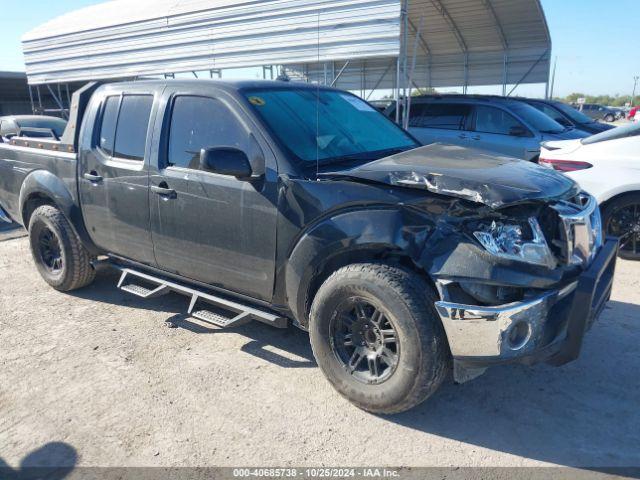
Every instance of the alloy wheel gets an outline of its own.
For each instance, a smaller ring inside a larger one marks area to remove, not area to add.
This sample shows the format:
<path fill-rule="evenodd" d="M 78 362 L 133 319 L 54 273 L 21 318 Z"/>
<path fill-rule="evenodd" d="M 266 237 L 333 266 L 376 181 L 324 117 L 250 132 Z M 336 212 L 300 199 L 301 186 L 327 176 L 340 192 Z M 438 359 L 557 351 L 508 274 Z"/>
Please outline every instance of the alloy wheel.
<path fill-rule="evenodd" d="M 396 330 L 389 315 L 383 312 L 380 308 L 361 298 L 351 298 L 342 303 L 338 308 L 330 326 L 331 343 L 332 350 L 346 371 L 360 382 L 368 384 L 379 384 L 391 377 L 397 367 L 400 353 L 400 347 Z"/>

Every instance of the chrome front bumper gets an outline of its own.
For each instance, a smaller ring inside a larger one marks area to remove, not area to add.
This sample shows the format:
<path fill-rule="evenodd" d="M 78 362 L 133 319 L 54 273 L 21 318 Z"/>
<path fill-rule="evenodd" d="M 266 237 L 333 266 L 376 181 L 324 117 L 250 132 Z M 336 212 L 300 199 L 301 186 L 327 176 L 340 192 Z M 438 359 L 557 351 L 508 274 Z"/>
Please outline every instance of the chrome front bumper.
<path fill-rule="evenodd" d="M 575 291 L 579 282 L 574 282 L 560 290 L 555 290 L 525 301 L 494 307 L 481 307 L 440 301 L 435 304 L 442 321 L 449 343 L 451 352 L 454 357 L 494 358 L 507 359 L 522 356 L 536 349 L 544 341 L 546 324 L 550 310 L 557 303 Z"/>
<path fill-rule="evenodd" d="M 460 382 L 468 380 L 483 372 L 488 366 L 504 363 L 534 363 L 544 361 L 558 365 L 574 360 L 579 355 L 584 334 L 602 311 L 611 294 L 618 248 L 618 239 L 608 238 L 587 269 L 574 281 L 559 289 L 545 292 L 536 297 L 519 302 L 498 306 L 477 306 L 454 303 L 445 300 L 434 303 L 445 330 L 454 362 L 454 377 Z M 446 282 L 442 286 L 441 291 L 446 291 Z"/>

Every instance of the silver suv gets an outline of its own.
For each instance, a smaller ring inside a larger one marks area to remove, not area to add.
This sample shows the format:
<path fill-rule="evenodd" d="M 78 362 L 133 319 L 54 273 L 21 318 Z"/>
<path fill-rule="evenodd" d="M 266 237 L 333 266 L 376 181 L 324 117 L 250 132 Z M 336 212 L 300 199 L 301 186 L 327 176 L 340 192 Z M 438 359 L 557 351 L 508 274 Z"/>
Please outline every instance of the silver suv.
<path fill-rule="evenodd" d="M 587 133 L 571 128 L 564 127 L 532 106 L 520 101 L 503 97 L 467 95 L 413 96 L 410 110 L 409 131 L 424 145 L 438 142 L 482 149 L 530 161 L 538 161 L 541 142 L 553 140 L 565 140 L 587 137 Z M 395 118 L 395 103 L 384 112 L 391 118 Z"/>

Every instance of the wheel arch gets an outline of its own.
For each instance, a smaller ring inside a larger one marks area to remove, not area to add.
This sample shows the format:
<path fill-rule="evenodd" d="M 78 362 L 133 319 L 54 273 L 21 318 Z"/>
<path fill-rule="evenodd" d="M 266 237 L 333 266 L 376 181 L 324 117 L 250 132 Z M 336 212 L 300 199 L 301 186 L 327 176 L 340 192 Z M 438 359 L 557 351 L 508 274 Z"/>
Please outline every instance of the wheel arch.
<path fill-rule="evenodd" d="M 626 197 L 634 195 L 640 195 L 640 188 L 633 190 L 626 190 L 609 196 L 604 200 L 600 203 L 601 212 L 604 212 L 606 208 L 607 208 L 613 203 Z"/>
<path fill-rule="evenodd" d="M 36 209 L 43 205 L 50 205 L 55 207 L 66 217 L 74 231 L 88 250 L 93 254 L 97 254 L 99 250 L 92 242 L 85 227 L 81 211 L 76 199 L 63 181 L 52 173 L 45 170 L 36 170 L 26 177 L 21 187 L 19 196 L 20 214 L 23 225 L 28 229 L 31 216 Z"/>
<path fill-rule="evenodd" d="M 383 262 L 402 266 L 423 276 L 437 294 L 436 288 L 427 272 L 419 264 L 421 248 L 417 247 L 414 239 L 403 231 L 402 213 L 398 210 L 375 210 L 356 211 L 345 213 L 325 220 L 307 231 L 298 241 L 289 256 L 285 267 L 284 288 L 289 309 L 302 327 L 308 327 L 309 313 L 314 296 L 324 281 L 334 272 L 341 268 L 354 263 Z M 364 224 L 374 228 L 362 229 Z"/>

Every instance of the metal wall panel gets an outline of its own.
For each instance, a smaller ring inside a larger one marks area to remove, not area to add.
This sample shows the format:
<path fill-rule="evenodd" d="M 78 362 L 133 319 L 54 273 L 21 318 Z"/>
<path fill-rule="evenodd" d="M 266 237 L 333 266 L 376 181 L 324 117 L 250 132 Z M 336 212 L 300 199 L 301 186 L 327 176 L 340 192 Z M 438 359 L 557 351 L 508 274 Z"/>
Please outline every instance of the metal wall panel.
<path fill-rule="evenodd" d="M 330 60 L 346 58 L 397 56 L 399 51 L 400 7 L 398 0 L 352 0 L 348 1 L 270 0 L 229 5 L 223 4 L 202 10 L 197 8 L 218 3 L 198 0 L 184 0 L 177 2 L 165 18 L 140 20 L 139 7 L 132 12 L 133 23 L 126 13 L 130 1 L 118 0 L 110 3 L 111 9 L 100 6 L 98 13 L 111 17 L 111 21 L 102 18 L 95 30 L 65 29 L 59 24 L 81 20 L 75 17 L 60 19 L 27 35 L 23 40 L 27 73 L 31 84 L 170 73 L 189 71 Z M 135 4 L 147 4 L 149 13 L 159 11 L 153 1 L 146 0 Z M 96 15 L 89 7 L 79 17 Z"/>
<path fill-rule="evenodd" d="M 547 82 L 551 52 L 549 32 L 539 0 L 408 0 L 408 23 L 406 49 L 403 45 L 401 0 L 259 0 L 251 2 L 223 0 L 116 0 L 80 10 L 53 20 L 24 36 L 23 42 L 29 82 L 33 84 L 127 77 L 267 65 L 285 65 L 292 78 L 308 81 L 328 82 L 350 60 L 335 86 L 352 90 L 396 87 L 396 59 L 406 51 L 406 75 L 416 87 L 443 87 Z M 417 42 L 415 31 L 422 33 Z M 415 46 L 415 67 L 412 71 Z"/>

